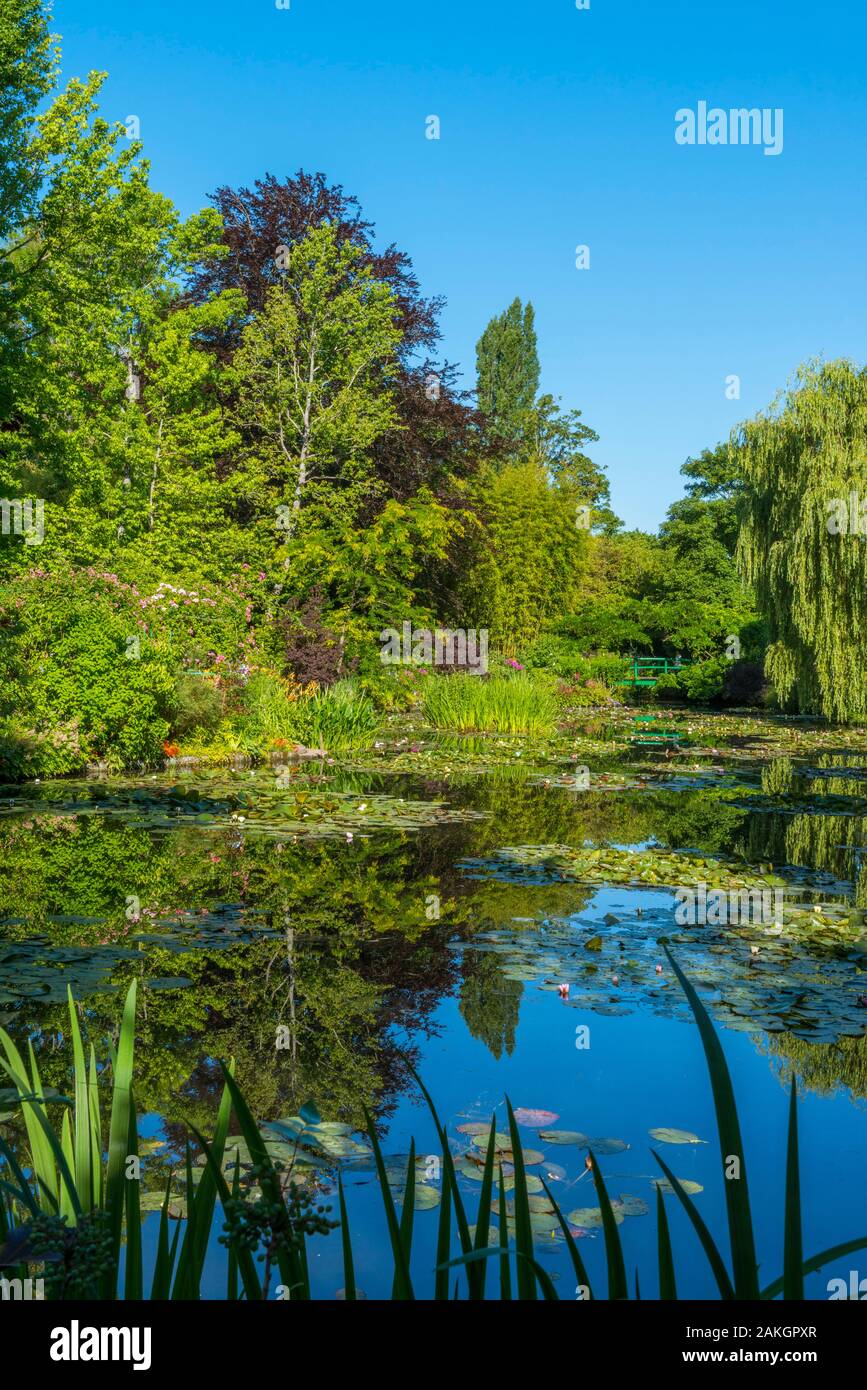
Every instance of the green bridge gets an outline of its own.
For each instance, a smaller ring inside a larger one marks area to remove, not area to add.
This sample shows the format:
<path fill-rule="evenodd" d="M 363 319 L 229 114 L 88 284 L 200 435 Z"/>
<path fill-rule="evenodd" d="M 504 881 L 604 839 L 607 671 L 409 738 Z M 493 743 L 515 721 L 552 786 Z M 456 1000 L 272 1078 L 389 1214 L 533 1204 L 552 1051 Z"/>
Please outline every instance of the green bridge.
<path fill-rule="evenodd" d="M 632 663 L 632 675 L 617 683 L 622 686 L 643 687 L 654 686 L 660 677 L 665 674 L 677 672 L 692 663 L 689 659 L 678 658 L 672 659 L 661 657 L 634 657 Z"/>

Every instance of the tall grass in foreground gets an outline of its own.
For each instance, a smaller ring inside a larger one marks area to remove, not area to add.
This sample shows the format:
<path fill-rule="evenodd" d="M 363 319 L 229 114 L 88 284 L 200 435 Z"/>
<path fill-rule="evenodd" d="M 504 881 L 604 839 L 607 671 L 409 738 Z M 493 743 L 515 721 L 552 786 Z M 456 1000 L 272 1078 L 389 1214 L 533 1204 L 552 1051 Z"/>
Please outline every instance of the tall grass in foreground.
<path fill-rule="evenodd" d="M 348 679 L 312 693 L 298 692 L 273 675 L 261 674 L 250 679 L 245 694 L 244 730 L 248 737 L 268 743 L 297 742 L 331 752 L 367 748 L 374 740 L 380 724 L 379 716 L 370 698 Z"/>
<path fill-rule="evenodd" d="M 73 1000 L 69 1000 L 74 1082 L 73 1099 L 44 1093 L 33 1049 L 29 1048 L 29 1072 L 10 1037 L 0 1030 L 5 1059 L 0 1065 L 13 1082 L 29 1142 L 29 1164 L 22 1168 L 9 1144 L 0 1140 L 0 1266 L 3 1278 L 25 1280 L 34 1265 L 53 1272 L 52 1298 L 198 1299 L 218 1202 L 228 1219 L 225 1237 L 226 1299 L 264 1300 L 273 1294 L 272 1273 L 294 1301 L 311 1299 L 308 1238 L 332 1225 L 340 1228 L 346 1300 L 359 1297 L 351 1231 L 342 1183 L 338 1176 L 338 1221 L 330 1223 L 294 1190 L 268 1153 L 265 1137 L 225 1063 L 224 1089 L 212 1143 L 193 1130 L 207 1163 L 196 1184 L 190 1144 L 186 1148 L 187 1215 L 169 1238 L 170 1178 L 161 1211 L 157 1252 L 147 1284 L 144 1279 L 139 1182 L 128 1176 L 129 1160 L 139 1152 L 132 1085 L 136 994 L 134 983 L 126 999 L 117 1050 L 111 1049 L 112 1101 L 107 1146 L 101 1132 L 96 1058 L 92 1046 L 86 1059 Z M 442 1148 L 442 1187 L 435 1266 L 428 1271 L 424 1290 L 416 1290 L 411 1271 L 416 1165 L 415 1147 L 411 1145 L 401 1202 L 395 1198 L 372 1119 L 366 1116 L 393 1264 L 392 1300 L 435 1299 L 559 1300 L 555 1285 L 535 1256 L 532 1215 L 540 1200 L 529 1196 L 519 1131 L 510 1102 L 506 1102 L 513 1157 L 514 1205 L 509 1215 L 493 1115 L 474 1223 L 470 1223 L 446 1132 L 420 1080 Z M 691 984 L 666 952 L 695 1017 L 707 1062 L 717 1119 L 721 1167 L 730 1171 L 736 1158 L 741 1176 L 726 1181 L 729 1260 L 724 1257 L 689 1195 L 658 1154 L 653 1155 L 684 1211 L 709 1264 L 722 1300 L 803 1299 L 803 1278 L 831 1261 L 867 1247 L 865 1235 L 804 1259 L 802 1250 L 796 1090 L 792 1080 L 783 1207 L 783 1273 L 763 1290 L 759 1283 L 745 1160 L 733 1087 L 718 1037 Z M 609 1299 L 628 1300 L 629 1280 L 615 1215 L 593 1151 L 590 1160 L 602 1217 Z M 660 1299 L 673 1300 L 690 1290 L 678 1286 L 664 1199 L 657 1189 L 657 1274 Z M 258 1175 L 258 1200 L 245 1199 L 237 1158 L 230 1186 L 223 1166 L 232 1112 Z M 324 1156 L 323 1123 L 313 1106 L 304 1106 L 295 1125 L 266 1125 L 301 1150 Z M 597 1298 L 569 1225 L 544 1182 L 553 1228 L 561 1231 L 575 1277 L 587 1300 Z M 59 1135 L 48 1118 L 48 1105 L 66 1105 Z M 494 1198 L 498 1200 L 499 1230 L 491 1228 Z M 126 1237 L 121 1289 L 121 1242 Z"/>
<path fill-rule="evenodd" d="M 524 674 L 487 678 L 465 674 L 456 674 L 445 677 L 430 677 L 425 685 L 422 704 L 423 717 L 434 727 L 466 733 L 475 732 L 544 735 L 553 732 L 559 708 L 554 693 Z"/>

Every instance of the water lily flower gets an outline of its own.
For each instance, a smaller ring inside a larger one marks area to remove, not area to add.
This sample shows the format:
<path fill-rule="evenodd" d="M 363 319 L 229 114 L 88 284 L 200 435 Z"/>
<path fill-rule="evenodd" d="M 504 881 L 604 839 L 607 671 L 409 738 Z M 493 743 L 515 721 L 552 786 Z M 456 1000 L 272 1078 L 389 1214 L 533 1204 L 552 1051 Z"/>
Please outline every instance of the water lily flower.
<path fill-rule="evenodd" d="M 570 985 L 567 983 L 562 983 L 558 985 L 558 993 L 561 998 L 568 998 L 570 989 Z"/>

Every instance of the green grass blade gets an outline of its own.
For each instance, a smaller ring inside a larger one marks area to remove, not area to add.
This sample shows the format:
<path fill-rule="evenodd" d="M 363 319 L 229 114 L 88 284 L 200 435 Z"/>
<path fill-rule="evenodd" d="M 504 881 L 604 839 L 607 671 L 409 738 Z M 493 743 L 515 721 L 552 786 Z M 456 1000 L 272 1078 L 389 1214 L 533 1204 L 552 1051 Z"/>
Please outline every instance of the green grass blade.
<path fill-rule="evenodd" d="M 27 1134 L 33 1171 L 41 1197 L 40 1204 L 44 1210 L 56 1210 L 59 1192 L 59 1182 L 51 1144 L 47 1140 L 38 1118 L 42 1108 L 37 1100 L 31 1101 L 22 1101 L 21 1108 Z M 0 1065 L 13 1082 L 22 1097 L 37 1095 L 36 1089 L 27 1078 L 24 1063 L 10 1036 L 0 1029 L 0 1041 L 4 1045 L 7 1061 L 0 1060 Z M 53 1204 L 46 1199 L 49 1192 L 54 1196 Z"/>
<path fill-rule="evenodd" d="M 697 1235 L 711 1266 L 722 1299 L 728 1301 L 735 1298 L 735 1293 L 722 1257 L 706 1225 L 694 1204 L 659 1154 L 652 1150 L 653 1155 L 683 1207 Z"/>
<path fill-rule="evenodd" d="M 78 1018 L 71 987 L 67 985 L 67 997 L 73 1053 L 74 1097 L 74 1168 L 76 1184 L 83 1210 L 90 1211 L 92 1202 L 94 1185 L 92 1168 L 95 1161 L 101 1164 L 101 1154 L 94 1156 L 91 1150 L 91 1128 L 92 1122 L 85 1055 Z M 35 1067 L 35 1057 L 31 1063 Z"/>
<path fill-rule="evenodd" d="M 98 1077 L 95 1050 L 91 1044 L 89 1067 L 89 1098 L 93 1186 L 91 1196 L 93 1209 L 100 1208 L 102 1201 L 103 1181 L 101 1120 L 99 1100 Z"/>
<path fill-rule="evenodd" d="M 161 1212 L 156 1255 L 150 1297 L 151 1301 L 161 1301 L 169 1298 L 173 1262 L 170 1258 L 168 1235 L 168 1208 L 170 1200 L 172 1177 L 170 1173 L 166 1186 L 166 1190 Z"/>
<path fill-rule="evenodd" d="M 126 1167 L 126 1153 L 130 1127 L 131 1092 L 136 1014 L 136 981 L 132 980 L 123 1009 L 117 1053 L 113 1060 L 112 1096 L 105 1201 L 113 1252 L 113 1263 L 102 1278 L 101 1297 L 107 1301 L 113 1301 L 116 1296 L 122 1229 L 125 1205 Z"/>
<path fill-rule="evenodd" d="M 343 1185 L 342 1176 L 338 1173 L 338 1188 L 344 1271 L 344 1297 L 346 1301 L 357 1301 L 357 1292 L 350 1229 Z"/>
<path fill-rule="evenodd" d="M 523 1301 L 535 1301 L 537 1297 L 536 1282 L 533 1269 L 534 1251 L 525 1169 L 520 1135 L 510 1100 L 506 1097 L 507 1114 L 512 1144 L 514 1175 L 515 1245 L 517 1255 L 516 1274 L 518 1298 Z M 508 1222 L 507 1210 L 500 1212 L 501 1220 Z"/>
<path fill-rule="evenodd" d="M 498 1191 L 499 1209 L 501 1214 L 499 1222 L 500 1270 L 500 1301 L 512 1301 L 512 1289 L 511 1270 L 509 1254 L 509 1243 L 505 1183 L 501 1162 L 498 1165 Z"/>
<path fill-rule="evenodd" d="M 187 1196 L 188 1213 L 194 1207 L 181 1248 L 179 1271 L 183 1270 L 182 1281 L 188 1281 L 188 1287 L 198 1295 L 213 1222 L 217 1195 L 217 1188 L 212 1168 L 207 1164 L 195 1188 L 188 1187 Z M 228 1089 L 224 1086 L 211 1147 L 216 1166 L 222 1168 L 231 1115 L 231 1098 Z M 229 1068 L 234 1075 L 234 1061 L 230 1061 Z"/>
<path fill-rule="evenodd" d="M 449 1289 L 447 1265 L 451 1254 L 451 1188 L 443 1173 L 440 1208 L 438 1215 L 438 1224 L 434 1301 L 449 1301 Z"/>
<path fill-rule="evenodd" d="M 707 1061 L 715 1107 L 722 1165 L 724 1174 L 732 1158 L 738 1160 L 739 1177 L 724 1180 L 735 1295 L 738 1300 L 756 1300 L 759 1296 L 757 1266 L 744 1152 L 732 1083 L 721 1045 L 710 1019 L 697 994 L 666 946 L 665 953 L 685 993 L 696 1021 Z"/>
<path fill-rule="evenodd" d="M 233 1243 L 227 1249 L 227 1301 L 239 1301 L 239 1291 L 238 1278 L 239 1274 L 238 1255 Z M 236 1153 L 231 1193 L 233 1201 L 238 1201 L 240 1194 L 240 1156 Z"/>
<path fill-rule="evenodd" d="M 587 1151 L 591 1162 L 592 1173 L 599 1200 L 605 1244 L 608 1273 L 608 1291 L 610 1300 L 628 1300 L 628 1286 L 622 1247 L 616 1222 L 606 1188 L 594 1154 L 591 1149 Z"/>
<path fill-rule="evenodd" d="M 408 1062 L 407 1068 L 418 1086 L 429 1108 L 441 1146 L 443 1161 L 443 1183 L 448 1184 L 453 1205 L 460 1243 L 463 1253 L 467 1255 L 473 1251 L 473 1243 L 469 1231 L 469 1225 L 463 1200 L 459 1189 L 455 1167 L 445 1130 L 441 1123 L 431 1097 L 420 1078 Z M 481 1298 L 481 1270 L 471 1263 L 466 1269 L 470 1300 Z"/>
<path fill-rule="evenodd" d="M 393 1197 L 388 1183 L 386 1171 L 373 1120 L 365 1105 L 364 1110 L 368 1133 L 374 1152 L 374 1158 L 380 1185 L 395 1267 L 394 1281 L 391 1299 L 399 1301 L 414 1300 L 414 1295 Z"/>
<path fill-rule="evenodd" d="M 803 1253 L 801 1212 L 796 1084 L 794 1074 L 791 1081 L 787 1151 L 786 1188 L 785 1199 L 783 1296 L 785 1300 L 804 1301 Z"/>
<path fill-rule="evenodd" d="M 253 1256 L 249 1250 L 242 1249 L 236 1251 L 238 1266 L 246 1295 L 248 1301 L 262 1301 L 262 1288 Z M 190 1125 L 191 1130 L 205 1155 L 207 1163 L 212 1169 L 221 1203 L 225 1209 L 232 1196 L 222 1170 L 216 1164 L 210 1146 L 203 1136 L 194 1126 Z M 236 1196 L 240 1188 L 239 1173 L 239 1164 L 236 1158 L 234 1189 Z"/>
<path fill-rule="evenodd" d="M 278 1264 L 282 1282 L 288 1287 L 290 1299 L 307 1301 L 310 1296 L 309 1280 L 304 1259 L 299 1256 L 293 1245 L 293 1233 L 290 1227 L 283 1188 L 260 1130 L 228 1066 L 221 1062 L 224 1081 L 229 1090 L 233 1109 L 242 1133 L 247 1143 L 254 1165 L 261 1169 L 259 1185 L 264 1195 L 281 1214 L 275 1229 L 285 1233 L 287 1240 L 278 1252 Z"/>
<path fill-rule="evenodd" d="M 534 1256 L 527 1257 L 516 1251 L 517 1258 L 521 1261 L 525 1261 L 529 1267 L 530 1280 L 535 1288 L 537 1280 L 542 1289 L 545 1300 L 560 1301 L 552 1280 L 546 1271 L 539 1265 Z M 456 1257 L 449 1261 L 448 1267 L 462 1267 L 467 1268 L 483 1263 L 492 1258 L 501 1256 L 500 1244 L 480 1250 L 474 1250 Z"/>
<path fill-rule="evenodd" d="M 670 1236 L 664 1197 L 661 1187 L 656 1187 L 658 1267 L 659 1273 L 659 1296 L 661 1301 L 677 1301 L 675 1273 Z"/>
<path fill-rule="evenodd" d="M 60 1143 L 67 1164 L 72 1172 L 75 1165 L 75 1148 L 69 1111 L 64 1111 L 61 1127 Z M 66 1217 L 69 1226 L 76 1225 L 75 1212 L 69 1194 L 61 1183 L 59 1211 L 60 1215 Z"/>
<path fill-rule="evenodd" d="M 587 1271 L 570 1228 L 548 1186 L 542 1178 L 543 1188 L 551 1203 L 556 1217 L 563 1233 L 575 1276 L 578 1284 L 587 1289 L 588 1293 L 587 1301 L 593 1301 L 594 1297 Z"/>
<path fill-rule="evenodd" d="M 867 1235 L 829 1248 L 805 1261 L 802 1267 L 804 1276 L 817 1272 L 830 1262 L 867 1248 Z M 762 1291 L 760 1296 L 762 1300 L 773 1299 L 783 1291 L 784 1281 L 782 1277 L 776 1280 Z"/>
<path fill-rule="evenodd" d="M 124 1279 L 124 1299 L 129 1302 L 138 1302 L 143 1300 L 143 1277 L 140 1196 L 141 1184 L 139 1178 L 131 1177 L 126 1179 L 125 1194 L 126 1241 Z M 127 1157 L 139 1158 L 139 1149 L 134 1097 L 131 1096 L 127 1150 Z"/>
<path fill-rule="evenodd" d="M 48 1160 L 41 1160 L 39 1165 L 33 1163 L 34 1178 L 44 1198 L 43 1208 L 55 1213 L 59 1209 L 58 1184 L 67 1191 L 73 1217 L 76 1221 L 82 1212 L 72 1171 L 61 1142 L 55 1133 L 45 1113 L 46 1107 L 41 1091 L 32 1091 L 28 1085 L 26 1094 L 38 1094 L 40 1098 L 21 1106 L 31 1112 L 34 1134 L 38 1133 L 41 1138 L 42 1146 L 49 1156 Z M 10 1068 L 5 1067 L 10 1076 L 15 1080 L 15 1074 Z M 42 1176 L 43 1163 L 47 1174 L 47 1181 Z M 31 1145 L 31 1160 L 33 1157 L 33 1150 Z M 0 1061 L 0 1066 L 6 1065 Z"/>
<path fill-rule="evenodd" d="M 410 1150 L 402 1198 L 402 1206 L 400 1220 L 400 1237 L 404 1252 L 404 1259 L 407 1270 L 410 1266 L 415 1202 L 415 1147 L 413 1139 L 410 1145 Z M 398 1298 L 398 1275 L 396 1268 L 392 1290 L 392 1299 Z"/>
<path fill-rule="evenodd" d="M 474 1247 L 478 1249 L 487 1248 L 489 1243 L 490 1222 L 493 1188 L 495 1145 L 496 1117 L 492 1113 L 491 1120 L 491 1129 L 489 1135 L 477 1212 Z M 483 1300 L 485 1294 L 487 1263 L 483 1262 L 479 1267 L 480 1271 L 478 1297 Z M 507 1219 L 504 1206 L 501 1213 L 503 1220 Z"/>

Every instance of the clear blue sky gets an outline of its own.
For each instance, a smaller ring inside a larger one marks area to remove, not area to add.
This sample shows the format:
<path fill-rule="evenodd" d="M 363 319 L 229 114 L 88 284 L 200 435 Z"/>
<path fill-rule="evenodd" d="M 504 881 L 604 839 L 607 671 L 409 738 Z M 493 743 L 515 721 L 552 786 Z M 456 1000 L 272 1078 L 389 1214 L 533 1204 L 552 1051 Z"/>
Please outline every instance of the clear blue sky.
<path fill-rule="evenodd" d="M 261 174 L 320 169 L 357 196 L 383 242 L 393 240 L 411 255 L 425 293 L 446 295 L 443 350 L 474 381 L 474 344 L 489 317 L 519 295 L 536 305 L 543 387 L 578 409 L 601 436 L 593 456 L 609 470 L 614 507 L 629 525 L 654 530 L 681 489 L 679 465 L 770 401 L 800 360 L 813 355 L 866 357 L 867 92 L 863 80 L 867 9 L 855 0 L 596 0 L 583 12 L 570 0 L 292 0 L 289 11 L 265 0 L 55 0 L 54 26 L 64 37 L 64 75 L 108 70 L 103 113 L 112 119 L 138 115 L 155 185 L 189 213 L 218 185 L 250 183 Z M 675 111 L 704 100 L 712 107 L 782 107 L 785 148 L 776 158 L 753 146 L 680 146 L 674 141 Z M 575 246 L 590 245 L 590 271 L 575 270 Z M 726 400 L 725 378 L 741 377 L 741 400 Z M 425 117 L 441 119 L 440 141 L 425 139 Z"/>

